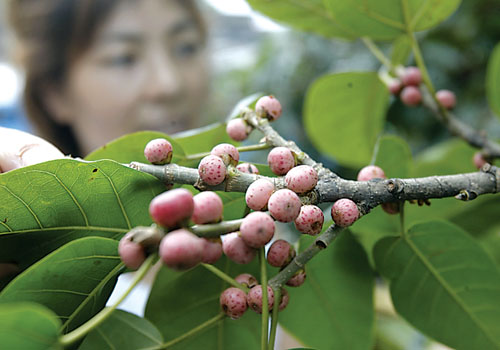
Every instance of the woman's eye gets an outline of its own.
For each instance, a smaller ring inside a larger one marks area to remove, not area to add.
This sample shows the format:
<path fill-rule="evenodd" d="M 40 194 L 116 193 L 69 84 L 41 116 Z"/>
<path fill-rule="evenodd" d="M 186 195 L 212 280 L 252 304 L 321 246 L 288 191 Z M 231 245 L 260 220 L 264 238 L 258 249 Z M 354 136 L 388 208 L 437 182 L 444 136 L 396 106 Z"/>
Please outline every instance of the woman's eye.
<path fill-rule="evenodd" d="M 132 66 L 136 61 L 136 57 L 137 56 L 128 54 L 126 55 L 121 55 L 112 57 L 108 59 L 106 63 L 110 66 L 119 67 L 125 67 Z"/>
<path fill-rule="evenodd" d="M 186 58 L 194 55 L 198 52 L 199 46 L 197 43 L 187 43 L 179 45 L 178 45 L 174 48 L 174 52 L 177 57 Z"/>

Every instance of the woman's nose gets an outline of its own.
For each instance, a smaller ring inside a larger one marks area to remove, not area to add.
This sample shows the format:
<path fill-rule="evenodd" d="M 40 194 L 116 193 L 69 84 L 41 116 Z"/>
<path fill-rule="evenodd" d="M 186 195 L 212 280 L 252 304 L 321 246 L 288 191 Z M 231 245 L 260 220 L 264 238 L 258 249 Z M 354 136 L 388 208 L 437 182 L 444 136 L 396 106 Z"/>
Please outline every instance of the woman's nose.
<path fill-rule="evenodd" d="M 179 70 L 178 70 L 174 61 L 165 54 L 156 53 L 150 57 L 147 77 L 145 83 L 145 98 L 152 100 L 157 100 L 177 98 L 182 90 L 182 81 Z"/>

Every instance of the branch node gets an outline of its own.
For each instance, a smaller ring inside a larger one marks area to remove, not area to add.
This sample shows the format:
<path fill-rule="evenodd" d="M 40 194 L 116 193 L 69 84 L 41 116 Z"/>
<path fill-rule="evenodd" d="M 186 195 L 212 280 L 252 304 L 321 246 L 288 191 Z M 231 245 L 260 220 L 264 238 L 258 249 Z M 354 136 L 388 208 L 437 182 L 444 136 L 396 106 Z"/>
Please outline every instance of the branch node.
<path fill-rule="evenodd" d="M 397 179 L 391 179 L 387 180 L 387 190 L 394 195 L 396 195 L 402 192 L 404 187 L 404 183 L 401 180 Z"/>
<path fill-rule="evenodd" d="M 455 198 L 463 201 L 467 201 L 475 199 L 478 195 L 476 192 L 463 189 L 455 197 Z"/>

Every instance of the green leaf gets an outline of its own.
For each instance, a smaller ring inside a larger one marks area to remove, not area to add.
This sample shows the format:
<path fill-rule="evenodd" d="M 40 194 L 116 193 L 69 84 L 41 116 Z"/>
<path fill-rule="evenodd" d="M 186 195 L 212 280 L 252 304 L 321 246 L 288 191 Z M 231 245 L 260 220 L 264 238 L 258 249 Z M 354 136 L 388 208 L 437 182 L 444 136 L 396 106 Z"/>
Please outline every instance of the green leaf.
<path fill-rule="evenodd" d="M 385 40 L 393 39 L 407 32 L 407 27 L 412 31 L 418 31 L 428 29 L 442 22 L 454 12 L 460 4 L 460 0 L 429 0 L 425 1 L 419 0 L 382 0 L 376 1 L 354 0 L 325 0 L 324 2 L 335 20 L 342 26 L 361 37 L 366 36 L 376 39 Z M 405 2 L 407 6 L 410 23 L 406 23 L 404 14 Z"/>
<path fill-rule="evenodd" d="M 500 43 L 495 46 L 495 47 L 489 59 L 486 75 L 486 89 L 487 97 L 490 107 L 499 118 L 500 116 Z"/>
<path fill-rule="evenodd" d="M 150 225 L 152 221 L 148 212 L 149 203 L 154 196 L 164 191 L 164 185 L 152 176 L 123 166 L 111 161 L 85 162 L 67 159 L 43 163 L 0 174 L 0 258 L 0 262 L 15 262 L 23 270 L 39 259 L 66 243 L 75 239 L 88 236 L 101 236 L 117 239 L 133 227 L 140 225 Z"/>
<path fill-rule="evenodd" d="M 133 161 L 149 163 L 144 155 L 144 149 L 147 143 L 152 140 L 158 138 L 166 138 L 172 145 L 173 152 L 172 163 L 180 164 L 185 159 L 185 153 L 181 145 L 176 142 L 173 138 L 166 134 L 160 132 L 148 131 L 142 131 L 123 136 L 110 142 L 86 156 L 85 160 L 92 160 L 111 159 L 117 162 L 125 163 L 129 163 Z"/>
<path fill-rule="evenodd" d="M 88 334 L 78 350 L 93 350 L 97 349 L 102 350 L 113 350 L 117 349 L 124 350 L 141 350 L 152 349 L 158 347 L 163 343 L 163 339 L 160 333 L 152 323 L 145 319 L 121 310 L 115 310 L 108 319 Z"/>
<path fill-rule="evenodd" d="M 397 238 L 385 238 L 375 246 L 375 260 L 379 271 L 390 279 L 390 289 L 394 305 L 399 314 L 424 333 L 449 346 L 459 349 L 500 349 L 500 272 L 489 255 L 479 246 L 477 242 L 458 227 L 442 221 L 430 221 L 413 226 L 404 236 Z"/>
<path fill-rule="evenodd" d="M 222 123 L 220 123 L 184 132 L 175 137 L 175 142 L 181 146 L 187 154 L 193 154 L 206 152 L 210 152 L 214 146 L 220 143 L 227 143 L 236 144 L 233 140 L 228 137 L 226 130 L 226 125 Z"/>
<path fill-rule="evenodd" d="M 344 165 L 356 167 L 365 165 L 369 163 L 377 138 L 383 127 L 384 119 L 389 97 L 389 93 L 385 85 L 381 82 L 376 73 L 370 72 L 353 72 L 328 75 L 320 78 L 312 84 L 307 93 L 304 110 L 304 124 L 308 135 L 315 147 L 319 150 L 335 158 Z"/>
<path fill-rule="evenodd" d="M 219 300 L 221 292 L 229 286 L 202 266 L 200 266 L 185 272 L 176 272 L 165 267 L 161 268 L 154 283 L 144 316 L 155 324 L 167 342 L 180 336 L 217 315 L 221 311 Z M 204 349 L 258 349 L 260 342 L 260 315 L 248 310 L 242 318 L 235 320 L 225 318 L 214 326 L 172 347 L 172 349 L 188 349 L 193 350 Z M 233 277 L 245 271 L 258 277 L 257 259 L 249 265 L 238 265 L 231 262 L 224 256 L 216 263 L 217 267 Z"/>
<path fill-rule="evenodd" d="M 490 255 L 495 261 L 500 268 L 500 225 L 496 226 L 481 238 L 479 241 L 482 246 Z"/>
<path fill-rule="evenodd" d="M 41 350 L 45 350 L 49 349 L 54 350 L 62 348 L 58 341 L 60 322 L 52 312 L 44 307 L 33 303 L 12 303 L 8 304 L 0 304 L 0 346 L 4 349 Z"/>
<path fill-rule="evenodd" d="M 346 39 L 353 39 L 355 36 L 350 32 L 349 28 L 342 27 L 327 10 L 322 0 L 276 0 L 272 1 L 264 0 L 248 0 L 249 4 L 256 10 L 277 21 L 297 29 L 315 33 L 327 37 L 334 37 Z"/>
<path fill-rule="evenodd" d="M 412 52 L 412 48 L 411 41 L 407 35 L 401 35 L 395 39 L 393 43 L 391 57 L 391 62 L 394 66 L 401 65 L 405 66 Z"/>
<path fill-rule="evenodd" d="M 0 294 L 0 303 L 19 301 L 29 301 L 38 303 L 47 307 L 57 314 L 63 324 L 63 331 L 69 331 L 86 321 L 103 308 L 112 291 L 119 273 L 123 268 L 118 252 L 118 241 L 99 237 L 87 237 L 70 242 L 60 248 L 33 265 L 14 279 Z"/>
<path fill-rule="evenodd" d="M 377 142 L 375 154 L 375 164 L 383 169 L 387 177 L 392 178 L 398 177 L 399 178 L 408 178 L 411 172 L 412 160 L 411 151 L 406 141 L 398 136 L 390 135 L 384 135 Z"/>
<path fill-rule="evenodd" d="M 245 193 L 227 192 L 216 192 L 222 200 L 224 206 L 224 210 L 223 214 L 224 220 L 233 220 L 242 218 L 244 212 L 246 208 Z"/>
<path fill-rule="evenodd" d="M 280 314 L 279 321 L 281 325 L 295 337 L 308 346 L 320 349 L 344 350 L 371 349 L 373 340 L 374 313 L 373 308 L 373 297 L 374 277 L 366 256 L 362 248 L 351 235 L 348 231 L 344 231 L 328 249 L 320 253 L 308 263 L 306 269 L 307 275 L 306 282 L 299 288 L 287 288 L 290 295 L 290 302 L 287 308 Z M 303 236 L 301 240 L 301 246 L 311 242 L 315 238 Z"/>

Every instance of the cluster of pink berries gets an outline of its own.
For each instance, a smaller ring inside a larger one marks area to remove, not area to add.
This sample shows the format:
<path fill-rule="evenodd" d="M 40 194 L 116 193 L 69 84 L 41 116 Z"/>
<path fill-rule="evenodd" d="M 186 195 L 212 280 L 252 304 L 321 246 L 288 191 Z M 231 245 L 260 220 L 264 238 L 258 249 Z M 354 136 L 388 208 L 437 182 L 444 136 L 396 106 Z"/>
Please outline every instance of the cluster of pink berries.
<path fill-rule="evenodd" d="M 260 314 L 262 313 L 263 299 L 262 286 L 258 282 L 256 278 L 248 273 L 244 273 L 236 277 L 235 280 L 243 286 L 250 289 L 247 295 L 241 288 L 231 287 L 223 291 L 220 297 L 220 305 L 225 314 L 233 319 L 239 319 L 246 311 L 249 308 Z M 289 295 L 285 288 L 281 288 L 281 299 L 278 306 L 280 311 L 281 311 L 287 307 L 289 300 Z M 272 310 L 275 303 L 275 297 L 272 288 L 268 286 L 267 288 L 268 298 L 268 309 Z"/>
<path fill-rule="evenodd" d="M 393 95 L 399 95 L 402 102 L 409 106 L 416 106 L 420 104 L 422 100 L 422 94 L 418 86 L 422 83 L 422 75 L 420 70 L 416 67 L 406 67 L 399 72 L 399 76 L 390 82 L 388 88 Z M 446 109 L 453 109 L 456 104 L 456 96 L 452 91 L 443 89 L 436 92 L 435 96 L 438 102 Z"/>

